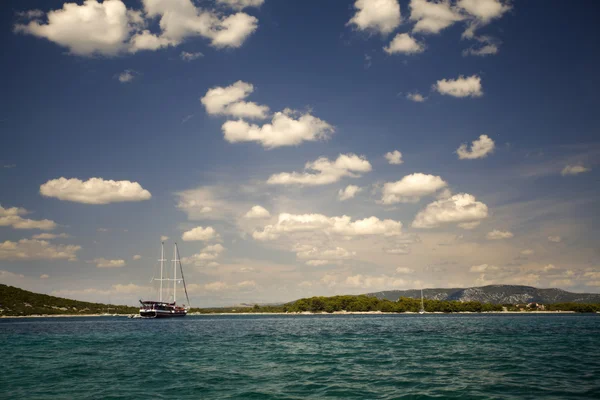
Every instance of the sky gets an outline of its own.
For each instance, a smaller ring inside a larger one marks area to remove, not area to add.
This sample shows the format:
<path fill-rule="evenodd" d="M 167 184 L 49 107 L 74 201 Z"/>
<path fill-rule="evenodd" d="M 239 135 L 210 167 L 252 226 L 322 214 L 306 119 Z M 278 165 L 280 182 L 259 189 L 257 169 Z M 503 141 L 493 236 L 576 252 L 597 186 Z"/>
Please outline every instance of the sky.
<path fill-rule="evenodd" d="M 600 7 L 596 2 L 477 0 L 385 0 L 293 1 L 257 0 L 19 1 L 2 2 L 0 39 L 5 57 L 0 78 L 0 283 L 73 299 L 128 304 L 153 298 L 162 241 L 170 264 L 174 242 L 178 243 L 192 307 L 288 301 L 315 295 L 355 294 L 394 289 L 520 284 L 582 292 L 600 293 L 600 98 L 600 31 L 595 19 Z"/>

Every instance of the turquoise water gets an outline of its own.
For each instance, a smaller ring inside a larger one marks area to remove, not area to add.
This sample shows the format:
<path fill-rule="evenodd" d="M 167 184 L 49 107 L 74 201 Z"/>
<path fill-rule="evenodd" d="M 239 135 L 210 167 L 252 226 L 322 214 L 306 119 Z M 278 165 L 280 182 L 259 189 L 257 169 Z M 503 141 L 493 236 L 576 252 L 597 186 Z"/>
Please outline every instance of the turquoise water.
<path fill-rule="evenodd" d="M 498 315 L 268 316 L 204 316 L 162 320 L 133 320 L 120 317 L 24 319 L 0 319 L 0 357 L 3 366 L 0 376 L 0 399 L 88 399 L 111 398 L 134 399 L 319 399 L 323 398 L 356 399 L 452 398 L 461 399 L 559 399 L 600 398 L 600 315 Z"/>

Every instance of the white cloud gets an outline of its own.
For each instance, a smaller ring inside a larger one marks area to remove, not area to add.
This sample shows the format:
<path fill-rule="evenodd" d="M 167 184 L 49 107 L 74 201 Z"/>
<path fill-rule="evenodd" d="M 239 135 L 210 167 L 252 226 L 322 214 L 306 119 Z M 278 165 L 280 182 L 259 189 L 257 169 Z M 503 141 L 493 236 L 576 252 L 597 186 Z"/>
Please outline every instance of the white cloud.
<path fill-rule="evenodd" d="M 401 15 L 400 6 L 396 0 L 356 0 L 354 7 L 358 10 L 346 25 L 353 25 L 360 30 L 369 30 L 376 31 L 382 34 L 389 34 L 401 24 Z"/>
<path fill-rule="evenodd" d="M 305 163 L 305 172 L 299 173 L 297 172 L 273 174 L 266 183 L 274 185 L 305 185 L 309 186 L 324 185 L 334 183 L 346 176 L 354 178 L 360 177 L 360 173 L 370 172 L 372 167 L 368 160 L 364 157 L 349 153 L 347 154 L 340 154 L 334 162 L 330 161 L 328 158 L 322 157 L 312 162 Z M 309 172 L 316 171 L 316 173 Z"/>
<path fill-rule="evenodd" d="M 26 24 L 15 24 L 15 31 L 29 34 L 46 39 L 59 45 L 68 48 L 71 54 L 86 56 L 97 54 L 109 56 L 113 56 L 128 49 L 126 42 L 134 28 L 131 17 L 128 12 L 124 3 L 119 0 L 106 0 L 101 3 L 94 0 L 87 0 L 81 5 L 74 3 L 64 3 L 62 9 L 47 12 L 47 24 L 35 19 Z"/>
<path fill-rule="evenodd" d="M 485 235 L 488 240 L 497 240 L 506 239 L 514 237 L 513 233 L 509 231 L 502 231 L 495 229 Z"/>
<path fill-rule="evenodd" d="M 387 219 L 381 220 L 374 216 L 353 222 L 350 216 L 330 217 L 320 214 L 305 214 L 299 215 L 283 213 L 279 215 L 277 223 L 273 225 L 266 225 L 262 231 L 256 231 L 252 234 L 255 240 L 276 240 L 280 235 L 301 232 L 318 232 L 328 234 L 333 234 L 350 237 L 355 236 L 382 235 L 385 236 L 396 236 L 401 235 L 402 222 Z"/>
<path fill-rule="evenodd" d="M 131 258 L 136 261 L 138 260 L 141 260 L 142 258 L 142 256 L 140 255 L 135 255 Z"/>
<path fill-rule="evenodd" d="M 120 268 L 125 266 L 126 264 L 125 260 L 119 259 L 118 259 L 97 258 L 89 262 L 96 264 L 96 267 L 101 268 Z"/>
<path fill-rule="evenodd" d="M 327 265 L 332 263 L 332 261 L 328 260 L 310 260 L 306 262 L 306 265 L 313 266 L 320 266 Z"/>
<path fill-rule="evenodd" d="M 26 219 L 21 216 L 29 213 L 26 209 L 18 207 L 5 208 L 0 205 L 0 227 L 5 226 L 9 226 L 15 229 L 28 229 L 51 230 L 55 229 L 57 225 L 55 222 L 47 219 L 41 220 L 36 220 Z"/>
<path fill-rule="evenodd" d="M 415 102 L 425 102 L 427 99 L 427 97 L 425 97 L 421 94 L 417 92 L 412 92 L 414 93 L 408 93 L 406 96 L 407 99 L 412 101 Z"/>
<path fill-rule="evenodd" d="M 200 52 L 190 52 L 182 51 L 180 54 L 180 58 L 184 61 L 192 61 L 204 56 L 204 54 Z"/>
<path fill-rule="evenodd" d="M 167 241 L 169 238 L 170 237 L 164 235 L 160 237 L 161 242 Z"/>
<path fill-rule="evenodd" d="M 425 45 L 417 41 L 407 33 L 403 33 L 401 34 L 397 34 L 387 47 L 384 47 L 384 51 L 389 54 L 396 54 L 400 53 L 405 54 L 417 54 L 423 52 L 425 49 Z"/>
<path fill-rule="evenodd" d="M 393 247 L 384 249 L 387 254 L 398 255 L 405 255 L 410 254 L 410 248 L 408 244 L 400 244 Z"/>
<path fill-rule="evenodd" d="M 466 230 L 470 230 L 475 228 L 479 226 L 481 222 L 482 221 L 475 221 L 471 222 L 459 223 L 458 226 L 459 227 Z"/>
<path fill-rule="evenodd" d="M 217 0 L 217 3 L 220 4 L 225 5 L 233 9 L 240 10 L 241 10 L 248 7 L 260 7 L 264 2 L 264 0 Z"/>
<path fill-rule="evenodd" d="M 134 80 L 138 74 L 137 72 L 132 70 L 126 69 L 117 76 L 117 79 L 122 83 L 128 83 Z"/>
<path fill-rule="evenodd" d="M 498 54 L 499 50 L 498 45 L 494 43 L 490 43 L 485 40 L 484 44 L 479 47 L 473 47 L 463 50 L 463 56 L 471 55 L 484 57 L 485 56 Z"/>
<path fill-rule="evenodd" d="M 49 277 L 49 275 L 47 274 L 42 274 L 41 276 L 40 274 L 40 279 L 48 279 Z"/>
<path fill-rule="evenodd" d="M 566 165 L 561 172 L 562 177 L 563 176 L 572 175 L 576 175 L 581 173 L 585 173 L 591 170 L 582 165 Z"/>
<path fill-rule="evenodd" d="M 343 284 L 348 287 L 357 288 L 374 289 L 397 288 L 406 286 L 407 282 L 402 279 L 395 279 L 391 277 L 385 275 L 377 276 L 372 276 L 357 274 L 358 275 L 348 276 L 343 282 Z"/>
<path fill-rule="evenodd" d="M 40 192 L 43 196 L 56 198 L 63 200 L 89 204 L 107 204 L 117 202 L 141 201 L 151 199 L 150 191 L 144 190 L 138 182 L 124 181 L 105 180 L 102 178 L 94 178 L 84 181 L 74 178 L 69 179 L 62 177 L 62 178 L 50 180 L 40 186 Z"/>
<path fill-rule="evenodd" d="M 206 241 L 219 237 L 215 230 L 211 227 L 205 227 L 199 226 L 183 233 L 182 240 L 187 241 Z"/>
<path fill-rule="evenodd" d="M 545 266 L 541 269 L 545 272 L 553 271 L 558 269 L 555 265 L 551 264 L 549 264 Z"/>
<path fill-rule="evenodd" d="M 273 115 L 271 123 L 268 123 L 261 126 L 254 124 L 250 124 L 242 120 L 232 121 L 228 121 L 221 125 L 225 140 L 232 143 L 253 141 L 258 142 L 265 148 L 274 148 L 284 146 L 293 146 L 298 145 L 305 141 L 315 141 L 327 139 L 334 131 L 334 127 L 322 120 L 307 113 L 303 114 L 287 108 L 281 112 L 277 112 Z"/>
<path fill-rule="evenodd" d="M 264 105 L 258 105 L 258 103 L 242 101 L 246 98 L 254 91 L 254 85 L 242 81 L 238 81 L 231 85 L 226 87 L 215 87 L 210 89 L 206 92 L 205 96 L 200 99 L 208 114 L 217 115 L 226 115 L 243 118 L 256 118 L 263 119 L 267 117 L 269 112 L 269 107 Z"/>
<path fill-rule="evenodd" d="M 411 274 L 415 272 L 414 269 L 413 269 L 406 267 L 397 267 L 396 270 L 397 273 L 404 274 Z"/>
<path fill-rule="evenodd" d="M 389 182 L 384 184 L 381 202 L 385 204 L 405 203 L 418 202 L 422 196 L 431 195 L 448 185 L 441 177 L 437 176 L 419 173 L 415 173 L 404 176 L 401 180 L 394 182 Z"/>
<path fill-rule="evenodd" d="M 483 23 L 487 23 L 493 19 L 500 18 L 504 13 L 508 11 L 511 7 L 503 3 L 499 0 L 458 0 L 457 6 L 469 13 Z"/>
<path fill-rule="evenodd" d="M 245 218 L 252 219 L 259 219 L 268 218 L 271 216 L 268 210 L 267 210 L 263 207 L 259 205 L 254 205 L 244 216 Z"/>
<path fill-rule="evenodd" d="M 226 249 L 225 247 L 220 244 L 215 244 L 204 247 L 200 253 L 194 254 L 189 257 L 184 257 L 181 261 L 185 264 L 189 264 L 200 267 L 205 266 L 211 266 L 212 262 L 220 256 Z"/>
<path fill-rule="evenodd" d="M 438 80 L 436 84 L 432 87 L 441 94 L 460 98 L 467 97 L 479 97 L 483 95 L 481 79 L 478 75 L 473 75 L 466 78 L 462 75 L 455 79 L 446 79 Z"/>
<path fill-rule="evenodd" d="M 592 279 L 600 279 L 600 272 L 590 271 L 584 273 L 584 277 Z"/>
<path fill-rule="evenodd" d="M 236 48 L 241 46 L 244 42 L 258 27 L 258 20 L 254 17 L 241 12 L 225 16 L 221 16 L 213 11 L 205 10 L 195 7 L 191 0 L 143 0 L 144 8 L 148 19 L 159 17 L 159 23 L 161 30 L 159 38 L 172 45 L 177 45 L 189 37 L 200 36 L 210 39 L 212 46 L 218 48 L 229 47 Z"/>
<path fill-rule="evenodd" d="M 456 152 L 458 155 L 459 159 L 473 159 L 484 158 L 490 154 L 494 151 L 495 145 L 494 141 L 486 135 L 480 135 L 479 139 L 473 141 L 470 149 L 467 148 L 467 144 L 463 144 L 458 148 Z"/>
<path fill-rule="evenodd" d="M 551 282 L 550 281 L 550 286 L 557 287 L 562 286 L 560 287 L 565 287 L 574 286 L 574 284 L 572 280 L 570 279 L 558 279 L 560 280 L 555 280 Z"/>
<path fill-rule="evenodd" d="M 556 243 L 558 243 L 562 241 L 562 238 L 559 236 L 548 236 L 548 241 Z"/>
<path fill-rule="evenodd" d="M 480 264 L 482 265 L 472 266 L 470 268 L 470 272 L 475 272 L 480 273 L 497 270 L 499 269 L 495 266 L 486 264 Z"/>
<path fill-rule="evenodd" d="M 81 248 L 81 246 L 71 245 L 54 245 L 46 241 L 31 239 L 22 239 L 17 242 L 7 241 L 0 243 L 0 259 L 5 260 L 54 260 L 61 259 L 71 261 L 77 260 L 76 254 Z"/>
<path fill-rule="evenodd" d="M 357 252 L 352 252 L 342 247 L 328 248 L 321 248 L 309 245 L 304 245 L 296 244 L 293 249 L 296 253 L 297 259 L 306 259 L 329 260 L 339 260 L 351 258 L 355 256 Z"/>
<path fill-rule="evenodd" d="M 438 200 L 431 203 L 417 214 L 412 224 L 414 228 L 433 228 L 448 223 L 457 223 L 472 222 L 486 218 L 488 214 L 488 207 L 484 203 L 477 201 L 473 195 L 462 193 L 453 196 L 447 199 Z"/>
<path fill-rule="evenodd" d="M 200 36 L 209 39 L 213 47 L 240 47 L 244 42 L 258 27 L 258 20 L 254 17 L 241 12 L 229 15 L 222 15 L 214 11 L 197 8 L 191 0 L 142 0 L 143 11 L 128 10 L 122 0 L 106 0 L 101 3 L 95 0 L 86 0 L 80 5 L 73 3 L 65 3 L 62 9 L 50 11 L 46 14 L 48 22 L 42 22 L 40 17 L 44 14 L 37 10 L 21 13 L 21 17 L 31 19 L 27 24 L 19 23 L 14 26 L 15 32 L 24 33 L 43 38 L 69 49 L 70 53 L 81 56 L 91 56 L 95 55 L 114 56 L 128 52 L 136 52 L 140 50 L 156 50 L 168 46 L 177 46 L 189 37 Z M 160 18 L 159 24 L 160 32 L 154 33 L 144 29 L 156 17 Z"/>
<path fill-rule="evenodd" d="M 436 34 L 455 23 L 464 19 L 464 18 L 447 0 L 443 0 L 438 2 L 430 2 L 426 0 L 411 0 L 409 5 L 411 9 L 410 19 L 416 22 L 413 28 L 413 32 L 419 32 L 425 34 Z"/>
<path fill-rule="evenodd" d="M 344 189 L 340 189 L 338 192 L 338 199 L 341 201 L 345 201 L 347 200 L 355 197 L 357 193 L 358 193 L 363 190 L 359 187 L 355 185 L 349 185 Z"/>
<path fill-rule="evenodd" d="M 535 251 L 531 249 L 525 249 L 520 252 L 521 255 L 526 255 L 524 256 L 532 255 L 536 252 Z"/>
<path fill-rule="evenodd" d="M 69 235 L 65 233 L 58 234 L 44 233 L 40 233 L 42 234 L 37 234 L 32 236 L 32 239 L 43 240 L 50 240 L 58 238 L 67 238 L 71 237 Z"/>
<path fill-rule="evenodd" d="M 394 165 L 398 165 L 403 164 L 402 155 L 401 151 L 395 150 L 394 151 L 386 153 L 384 156 L 388 162 L 390 164 Z"/>
<path fill-rule="evenodd" d="M 225 282 L 219 281 L 215 281 L 217 282 L 212 282 L 204 285 L 204 289 L 210 291 L 220 291 L 224 290 L 228 288 L 228 286 Z"/>

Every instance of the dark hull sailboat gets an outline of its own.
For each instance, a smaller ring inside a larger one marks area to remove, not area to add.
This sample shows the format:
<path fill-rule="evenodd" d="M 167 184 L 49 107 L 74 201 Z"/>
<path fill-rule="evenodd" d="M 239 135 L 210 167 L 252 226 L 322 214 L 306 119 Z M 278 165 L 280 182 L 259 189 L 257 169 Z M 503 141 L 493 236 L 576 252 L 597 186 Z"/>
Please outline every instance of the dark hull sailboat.
<path fill-rule="evenodd" d="M 174 249 L 173 270 L 172 278 L 165 277 L 164 272 L 164 243 L 161 243 L 160 275 L 160 279 L 156 278 L 152 279 L 160 282 L 159 297 L 159 301 L 146 301 L 140 300 L 140 317 L 145 318 L 162 318 L 183 317 L 187 315 L 188 309 L 185 305 L 177 305 L 176 301 L 177 289 L 177 283 L 182 282 L 188 304 L 189 306 L 189 300 L 182 267 L 176 242 Z M 163 290 L 165 281 L 173 281 L 173 303 L 163 301 Z M 177 278 L 177 272 L 178 266 L 181 274 L 181 278 Z"/>

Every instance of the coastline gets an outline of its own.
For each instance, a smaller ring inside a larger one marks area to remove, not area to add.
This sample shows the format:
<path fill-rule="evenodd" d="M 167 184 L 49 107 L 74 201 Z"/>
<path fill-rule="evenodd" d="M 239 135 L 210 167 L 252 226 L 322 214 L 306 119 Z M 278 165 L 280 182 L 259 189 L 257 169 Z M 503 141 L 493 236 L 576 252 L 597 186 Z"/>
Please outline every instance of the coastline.
<path fill-rule="evenodd" d="M 420 313 L 410 311 L 401 313 L 392 312 L 370 311 L 337 311 L 332 313 L 322 312 L 310 312 L 309 311 L 296 313 L 288 312 L 242 312 L 220 313 L 189 313 L 188 316 L 205 316 L 250 315 L 284 315 L 291 316 L 314 315 L 395 315 L 418 314 Z M 72 317 L 76 318 L 83 317 L 123 317 L 128 318 L 132 315 L 138 314 L 120 314 L 114 315 L 92 314 L 52 314 L 50 315 L 4 316 L 0 316 L 0 319 L 20 318 L 67 318 Z M 476 312 L 463 311 L 450 313 L 438 312 L 427 312 L 424 314 L 576 314 L 576 311 L 496 311 Z"/>

